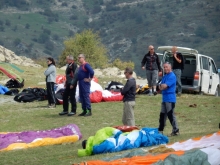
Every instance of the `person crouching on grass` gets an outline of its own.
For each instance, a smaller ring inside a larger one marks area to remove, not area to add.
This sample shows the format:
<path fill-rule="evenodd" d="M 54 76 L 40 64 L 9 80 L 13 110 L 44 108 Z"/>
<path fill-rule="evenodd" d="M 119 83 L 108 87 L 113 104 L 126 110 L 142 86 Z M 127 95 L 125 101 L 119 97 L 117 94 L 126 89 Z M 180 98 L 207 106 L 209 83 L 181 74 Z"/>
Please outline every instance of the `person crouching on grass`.
<path fill-rule="evenodd" d="M 176 77 L 174 73 L 172 72 L 171 65 L 171 64 L 167 62 L 163 64 L 165 74 L 163 77 L 160 85 L 159 88 L 162 92 L 162 105 L 159 120 L 159 126 L 158 130 L 163 133 L 167 116 L 171 124 L 173 129 L 172 128 L 171 136 L 174 136 L 179 134 L 179 130 L 174 112 L 176 100 L 176 96 L 175 92 L 176 88 Z"/>
<path fill-rule="evenodd" d="M 127 81 L 124 87 L 121 92 L 121 93 L 124 97 L 123 100 L 124 104 L 122 120 L 123 124 L 127 126 L 135 126 L 134 109 L 135 103 L 136 85 L 136 80 L 132 77 L 133 71 L 132 69 L 127 67 L 124 73 L 127 80 Z"/>

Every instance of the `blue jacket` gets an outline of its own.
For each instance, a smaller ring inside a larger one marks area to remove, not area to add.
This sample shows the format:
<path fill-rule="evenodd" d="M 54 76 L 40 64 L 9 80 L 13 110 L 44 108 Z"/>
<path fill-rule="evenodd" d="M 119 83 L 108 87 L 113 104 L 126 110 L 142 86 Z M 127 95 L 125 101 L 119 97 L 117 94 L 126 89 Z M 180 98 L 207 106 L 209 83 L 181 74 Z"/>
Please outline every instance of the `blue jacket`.
<path fill-rule="evenodd" d="M 94 74 L 94 72 L 91 66 L 87 63 L 86 63 L 84 64 L 83 64 L 79 67 L 78 72 L 78 80 L 80 81 L 84 79 L 85 78 L 93 78 Z"/>
<path fill-rule="evenodd" d="M 175 103 L 176 101 L 176 77 L 174 73 L 172 72 L 169 73 L 164 75 L 162 79 L 161 84 L 165 84 L 169 87 L 165 90 L 162 90 L 162 98 L 163 102 L 170 102 Z"/>
<path fill-rule="evenodd" d="M 0 94 L 4 94 L 10 90 L 6 87 L 1 85 L 0 85 Z"/>

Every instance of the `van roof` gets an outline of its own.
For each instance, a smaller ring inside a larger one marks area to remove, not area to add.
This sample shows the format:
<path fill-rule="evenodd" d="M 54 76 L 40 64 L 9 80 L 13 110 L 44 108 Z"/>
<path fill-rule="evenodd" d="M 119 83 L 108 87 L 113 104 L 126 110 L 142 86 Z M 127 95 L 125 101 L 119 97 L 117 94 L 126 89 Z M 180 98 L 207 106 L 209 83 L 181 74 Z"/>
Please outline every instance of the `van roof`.
<path fill-rule="evenodd" d="M 190 48 L 182 47 L 177 47 L 178 52 L 184 53 L 197 54 L 198 54 L 198 51 L 194 49 Z M 173 46 L 160 46 L 159 45 L 158 50 L 163 51 L 171 51 Z"/>

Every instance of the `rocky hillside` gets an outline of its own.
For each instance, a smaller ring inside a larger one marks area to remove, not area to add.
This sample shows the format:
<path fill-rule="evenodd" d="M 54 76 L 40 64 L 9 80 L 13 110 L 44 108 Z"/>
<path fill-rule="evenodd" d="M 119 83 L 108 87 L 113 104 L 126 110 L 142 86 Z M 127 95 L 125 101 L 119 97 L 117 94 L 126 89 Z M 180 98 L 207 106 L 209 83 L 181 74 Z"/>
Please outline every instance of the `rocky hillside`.
<path fill-rule="evenodd" d="M 41 66 L 37 64 L 31 59 L 24 56 L 17 56 L 13 51 L 9 50 L 2 46 L 0 46 L 0 63 L 2 62 L 9 63 L 13 64 L 20 65 L 28 67 L 39 67 L 37 68 L 41 67 Z"/>
<path fill-rule="evenodd" d="M 99 31 L 103 42 L 108 48 L 111 59 L 118 57 L 124 60 L 129 60 L 134 61 L 136 65 L 135 69 L 138 75 L 144 75 L 140 68 L 140 62 L 149 44 L 153 44 L 155 47 L 163 45 L 175 45 L 195 48 L 201 53 L 212 56 L 220 67 L 220 59 L 218 55 L 218 49 L 220 45 L 220 0 L 166 0 L 97 0 L 93 1 L 89 0 L 19 0 L 7 0 L 0 4 L 0 44 L 14 51 L 16 54 L 33 58 L 39 58 L 43 56 L 52 56 L 57 58 L 63 50 L 63 41 L 76 33 L 89 28 Z"/>

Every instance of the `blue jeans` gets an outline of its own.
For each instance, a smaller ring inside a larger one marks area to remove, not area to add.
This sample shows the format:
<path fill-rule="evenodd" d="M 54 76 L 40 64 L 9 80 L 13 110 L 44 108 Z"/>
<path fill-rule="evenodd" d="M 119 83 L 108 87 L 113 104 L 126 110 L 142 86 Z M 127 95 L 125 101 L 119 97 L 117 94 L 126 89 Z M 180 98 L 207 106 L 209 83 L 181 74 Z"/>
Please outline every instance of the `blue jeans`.
<path fill-rule="evenodd" d="M 173 69 L 173 73 L 176 75 L 177 85 L 177 89 L 178 93 L 182 93 L 182 89 L 181 76 L 182 72 L 181 69 Z"/>

